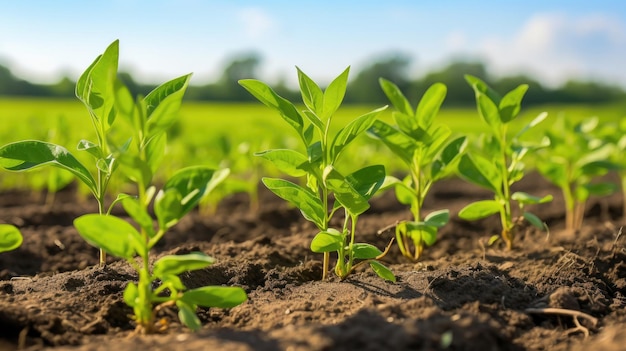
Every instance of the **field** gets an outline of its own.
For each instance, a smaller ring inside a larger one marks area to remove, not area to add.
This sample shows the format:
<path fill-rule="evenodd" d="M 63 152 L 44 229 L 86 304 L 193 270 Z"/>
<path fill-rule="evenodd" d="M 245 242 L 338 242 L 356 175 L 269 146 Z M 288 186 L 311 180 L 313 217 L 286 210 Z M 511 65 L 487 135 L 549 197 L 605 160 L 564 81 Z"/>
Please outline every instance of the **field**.
<path fill-rule="evenodd" d="M 0 349 L 55 350 L 98 350 L 123 349 L 180 350 L 199 349 L 254 350 L 621 350 L 626 343 L 626 243 L 620 229 L 624 223 L 621 193 L 589 199 L 586 206 L 584 227 L 575 232 L 566 229 L 563 201 L 558 189 L 532 170 L 513 190 L 555 196 L 554 202 L 531 206 L 550 228 L 548 233 L 524 225 L 511 252 L 498 245 L 486 246 L 488 238 L 499 231 L 499 219 L 492 216 L 472 223 L 459 218 L 458 211 L 472 201 L 494 198 L 492 193 L 455 177 L 434 184 L 423 210 L 450 209 L 451 221 L 440 231 L 438 240 L 416 264 L 404 259 L 395 245 L 383 260 L 397 276 L 397 283 L 385 282 L 369 270 L 360 269 L 343 281 L 334 276 L 322 282 L 322 255 L 311 253 L 309 246 L 317 230 L 300 212 L 268 191 L 258 181 L 260 176 L 279 174 L 278 170 L 252 156 L 254 152 L 281 147 L 297 148 L 288 128 L 273 111 L 259 104 L 211 104 L 184 102 L 179 123 L 173 127 L 164 164 L 158 176 L 165 178 L 175 169 L 196 164 L 229 166 L 232 178 L 246 185 L 229 192 L 182 220 L 154 249 L 154 260 L 165 255 L 202 251 L 216 258 L 216 265 L 180 275 L 186 286 L 223 285 L 244 287 L 249 301 L 230 310 L 200 308 L 199 316 L 204 325 L 198 333 L 191 333 L 178 322 L 176 308 L 166 307 L 158 313 L 166 330 L 163 335 L 133 336 L 132 309 L 124 303 L 122 295 L 128 280 L 137 281 L 137 274 L 122 260 L 109 257 L 106 268 L 98 267 L 97 252 L 79 236 L 72 223 L 77 216 L 98 211 L 80 186 L 72 183 L 50 198 L 46 191 L 50 169 L 28 173 L 1 173 L 0 223 L 12 223 L 22 230 L 25 242 L 18 250 L 0 254 Z M 0 144 L 23 139 L 54 140 L 72 150 L 91 127 L 85 108 L 78 101 L 0 100 Z M 358 221 L 359 240 L 383 248 L 394 235 L 381 229 L 412 216 L 407 206 L 400 204 L 391 190 L 372 198 L 371 207 Z M 402 163 L 378 142 L 363 136 L 348 148 L 343 167 L 354 168 L 373 163 L 383 163 L 390 174 L 402 173 Z M 527 109 L 516 123 L 526 123 L 541 111 L 549 111 L 546 128 L 560 112 L 576 121 L 596 114 L 604 121 L 620 121 L 626 110 L 624 106 L 567 106 L 539 106 Z M 443 109 L 436 119 L 452 127 L 454 133 L 476 136 L 486 129 L 474 109 Z M 338 110 L 337 125 L 342 125 L 377 106 L 348 106 Z M 258 190 L 258 203 L 254 205 L 251 189 Z M 123 209 L 115 208 L 114 215 L 125 216 Z M 543 129 L 539 128 L 530 138 L 539 138 Z M 114 185 L 113 190 L 126 189 L 123 183 Z M 390 122 L 389 110 L 381 118 Z M 605 177 L 617 182 L 615 173 Z"/>

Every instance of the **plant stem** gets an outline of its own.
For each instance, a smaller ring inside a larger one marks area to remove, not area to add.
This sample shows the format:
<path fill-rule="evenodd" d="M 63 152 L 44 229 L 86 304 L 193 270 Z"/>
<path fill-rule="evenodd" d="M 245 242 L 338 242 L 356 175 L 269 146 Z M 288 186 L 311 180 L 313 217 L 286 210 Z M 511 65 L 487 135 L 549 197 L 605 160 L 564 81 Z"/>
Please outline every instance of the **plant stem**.
<path fill-rule="evenodd" d="M 515 235 L 514 225 L 512 220 L 511 201 L 509 181 L 509 177 L 508 162 L 506 152 L 506 123 L 502 127 L 502 136 L 500 140 L 501 158 L 502 156 L 501 163 L 502 189 L 503 194 L 504 210 L 501 214 L 502 233 L 501 235 L 505 242 L 508 250 L 512 250 L 513 246 L 513 242 Z"/>

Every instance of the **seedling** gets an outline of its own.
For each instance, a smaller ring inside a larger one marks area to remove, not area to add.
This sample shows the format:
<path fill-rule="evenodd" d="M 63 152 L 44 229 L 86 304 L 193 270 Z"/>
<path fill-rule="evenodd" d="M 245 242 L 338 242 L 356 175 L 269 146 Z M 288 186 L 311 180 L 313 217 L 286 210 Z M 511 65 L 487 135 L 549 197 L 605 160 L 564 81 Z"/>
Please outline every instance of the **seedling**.
<path fill-rule="evenodd" d="M 176 305 L 179 310 L 178 315 L 181 323 L 196 331 L 201 325 L 196 313 L 197 306 L 229 308 L 238 305 L 248 299 L 242 288 L 207 286 L 188 290 L 178 275 L 188 271 L 202 269 L 212 264 L 214 260 L 200 251 L 184 255 L 170 255 L 159 258 L 150 271 L 150 251 L 171 227 L 195 207 L 201 199 L 219 184 L 229 173 L 229 169 L 217 170 L 203 166 L 187 167 L 175 173 L 156 195 L 152 180 L 161 163 L 165 152 L 167 130 L 175 121 L 189 78 L 189 74 L 168 82 L 158 87 L 144 98 L 134 101 L 126 86 L 117 79 L 114 86 L 115 102 L 114 107 L 118 114 L 132 126 L 132 142 L 114 154 L 120 169 L 137 187 L 138 196 L 120 195 L 117 199 L 131 218 L 136 222 L 136 227 L 121 219 L 111 215 L 90 214 L 79 217 L 74 222 L 79 234 L 89 243 L 115 256 L 126 260 L 138 273 L 138 282 L 128 284 L 124 292 L 124 300 L 134 311 L 138 332 L 152 333 L 160 330 L 155 320 L 157 313 L 163 306 Z M 156 228 L 147 208 L 153 201 L 156 218 Z"/>
<path fill-rule="evenodd" d="M 445 209 L 432 212 L 423 219 L 422 208 L 429 190 L 434 183 L 456 171 L 456 165 L 466 145 L 466 138 L 462 136 L 449 141 L 451 133 L 450 128 L 444 125 L 432 124 L 445 98 L 447 90 L 446 86 L 440 83 L 433 84 L 424 94 L 415 110 L 397 86 L 388 80 L 380 79 L 381 87 L 396 109 L 392 114 L 397 126 L 392 126 L 377 119 L 368 131 L 373 136 L 380 139 L 389 149 L 405 163 L 410 174 L 402 180 L 388 176 L 388 183 L 395 185 L 396 195 L 400 202 L 410 206 L 413 221 L 402 221 L 396 225 L 396 239 L 402 255 L 415 262 L 419 259 L 425 246 L 431 246 L 436 242 L 438 229 L 449 221 L 449 210 Z"/>
<path fill-rule="evenodd" d="M 0 253 L 10 251 L 15 249 L 19 247 L 23 242 L 23 238 L 18 228 L 12 225 L 8 224 L 0 224 Z"/>
<path fill-rule="evenodd" d="M 484 136 L 480 150 L 462 156 L 458 166 L 459 174 L 465 179 L 493 192 L 495 196 L 493 200 L 483 200 L 472 203 L 463 208 L 459 213 L 459 217 L 468 220 L 475 220 L 487 217 L 494 214 L 500 214 L 502 229 L 500 236 L 491 236 L 490 244 L 501 238 L 505 243 L 508 250 L 512 249 L 518 226 L 524 219 L 540 229 L 546 229 L 545 224 L 534 214 L 525 210 L 525 206 L 535 204 L 545 203 L 552 200 L 552 196 L 538 197 L 522 192 L 511 193 L 511 186 L 516 182 L 522 179 L 526 171 L 526 167 L 522 160 L 530 151 L 534 151 L 547 146 L 549 141 L 545 139 L 542 143 L 521 142 L 520 137 L 547 117 L 547 113 L 540 114 L 511 138 L 508 133 L 509 123 L 517 117 L 520 111 L 522 99 L 528 89 L 528 85 L 520 85 L 502 97 L 481 80 L 475 77 L 467 75 L 466 80 L 472 87 L 475 93 L 478 112 L 480 116 L 490 128 Z M 514 218 L 513 207 L 513 200 L 517 203 L 521 216 Z"/>
<path fill-rule="evenodd" d="M 86 107 L 88 111 L 96 133 L 97 142 L 81 140 L 78 145 L 78 150 L 86 151 L 93 156 L 92 172 L 69 151 L 65 147 L 52 143 L 36 140 L 28 140 L 11 143 L 0 148 L 0 166 L 10 171 L 25 171 L 46 165 L 56 166 L 69 171 L 89 189 L 98 203 L 99 215 L 108 212 L 105 206 L 105 198 L 110 180 L 118 167 L 118 163 L 109 144 L 110 130 L 117 116 L 114 106 L 114 88 L 118 66 L 119 46 L 118 41 L 114 41 L 89 67 L 80 77 L 76 86 L 76 94 Z M 105 251 L 100 250 L 100 264 L 104 265 L 106 261 Z"/>
<path fill-rule="evenodd" d="M 297 70 L 302 98 L 306 109 L 300 112 L 294 104 L 277 94 L 266 84 L 257 80 L 248 79 L 238 81 L 242 86 L 265 105 L 276 110 L 281 116 L 297 133 L 307 153 L 289 149 L 275 149 L 262 152 L 257 155 L 272 162 L 276 167 L 291 177 L 306 177 L 306 187 L 298 185 L 287 180 L 275 178 L 262 178 L 263 184 L 278 196 L 299 208 L 305 218 L 315 224 L 319 231 L 311 243 L 311 251 L 324 254 L 323 280 L 327 275 L 330 252 L 336 252 L 338 257 L 335 267 L 335 274 L 344 280 L 357 266 L 368 263 L 375 273 L 384 279 L 395 281 L 395 277 L 388 268 L 378 261 L 389 250 L 381 251 L 371 244 L 355 242 L 356 225 L 359 216 L 369 208 L 369 200 L 383 184 L 385 177 L 385 168 L 380 165 L 364 167 L 345 176 L 339 169 L 341 167 L 340 156 L 350 142 L 371 127 L 379 113 L 387 107 L 376 109 L 357 118 L 342 128 L 333 136 L 330 132 L 332 118 L 342 102 L 346 91 L 349 67 L 330 83 L 325 92 L 300 69 Z M 330 228 L 331 219 L 339 209 L 343 209 L 345 214 L 342 229 Z"/>
<path fill-rule="evenodd" d="M 550 141 L 550 147 L 542 150 L 538 154 L 537 168 L 544 177 L 561 189 L 565 203 L 566 213 L 566 229 L 573 231 L 580 229 L 583 222 L 585 206 L 586 202 L 591 195 L 600 196 L 605 196 L 617 191 L 617 185 L 611 182 L 592 182 L 593 179 L 606 174 L 610 170 L 618 169 L 617 165 L 609 160 L 614 147 L 593 134 L 599 125 L 598 117 L 589 118 L 577 123 L 573 123 L 562 114 L 546 133 Z"/>

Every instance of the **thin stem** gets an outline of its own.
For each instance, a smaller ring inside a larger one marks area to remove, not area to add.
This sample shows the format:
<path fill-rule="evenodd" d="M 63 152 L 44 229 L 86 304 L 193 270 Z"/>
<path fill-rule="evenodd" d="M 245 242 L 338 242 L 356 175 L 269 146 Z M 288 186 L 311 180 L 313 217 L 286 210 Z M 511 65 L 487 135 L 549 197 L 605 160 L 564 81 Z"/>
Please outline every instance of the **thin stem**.
<path fill-rule="evenodd" d="M 512 221 L 511 201 L 510 194 L 509 178 L 508 161 L 506 153 L 507 142 L 506 139 L 506 124 L 503 124 L 501 129 L 502 135 L 500 140 L 501 158 L 501 165 L 502 186 L 504 210 L 501 214 L 502 230 L 502 238 L 505 240 L 508 250 L 512 249 L 514 237 L 514 225 Z"/>

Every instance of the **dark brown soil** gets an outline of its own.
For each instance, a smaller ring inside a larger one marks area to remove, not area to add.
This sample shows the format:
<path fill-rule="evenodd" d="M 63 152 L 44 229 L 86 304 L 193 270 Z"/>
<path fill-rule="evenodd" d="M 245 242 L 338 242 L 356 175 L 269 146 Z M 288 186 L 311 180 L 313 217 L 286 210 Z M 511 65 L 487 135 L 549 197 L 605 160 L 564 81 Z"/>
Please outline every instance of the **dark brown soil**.
<path fill-rule="evenodd" d="M 528 228 L 517 238 L 515 251 L 507 252 L 499 247 L 486 247 L 482 244 L 499 229 L 497 217 L 470 223 L 456 218 L 458 210 L 473 200 L 489 198 L 490 194 L 459 180 L 443 181 L 433 189 L 425 211 L 449 208 L 453 214 L 451 223 L 441 230 L 438 243 L 427 249 L 419 264 L 407 263 L 394 247 L 385 259 L 399 279 L 396 283 L 385 282 L 366 269 L 341 282 L 335 278 L 321 282 L 321 257 L 307 249 L 316 230 L 297 211 L 264 190 L 261 194 L 261 209 L 251 214 L 245 194 L 226 199 L 212 216 L 195 212 L 179 224 L 155 250 L 155 256 L 201 250 L 218 259 L 214 266 L 182 276 L 186 286 L 223 285 L 242 286 L 249 294 L 249 301 L 230 310 L 202 309 L 198 313 L 205 326 L 195 334 L 180 326 L 174 309 L 161 311 L 169 329 L 163 335 L 133 336 L 134 324 L 129 318 L 131 311 L 121 299 L 126 283 L 137 278 L 127 263 L 110 258 L 106 268 L 97 267 L 97 252 L 80 238 L 71 223 L 76 216 L 97 210 L 88 200 L 78 200 L 71 189 L 58 194 L 52 206 L 44 205 L 43 195 L 8 191 L 0 195 L 0 222 L 18 225 L 25 236 L 21 249 L 0 255 L 0 349 L 55 350 L 385 350 L 620 350 L 626 349 L 626 239 L 621 234 L 622 196 L 594 199 L 588 204 L 584 228 L 576 234 L 564 231 L 564 212 L 558 191 L 534 174 L 522 181 L 519 188 L 540 195 L 554 192 L 556 201 L 534 209 L 551 226 L 550 234 Z M 407 208 L 397 203 L 391 192 L 374 199 L 371 210 L 361 217 L 358 228 L 360 241 L 373 243 L 382 249 L 391 238 L 391 232 L 377 235 L 377 230 L 410 216 Z"/>

